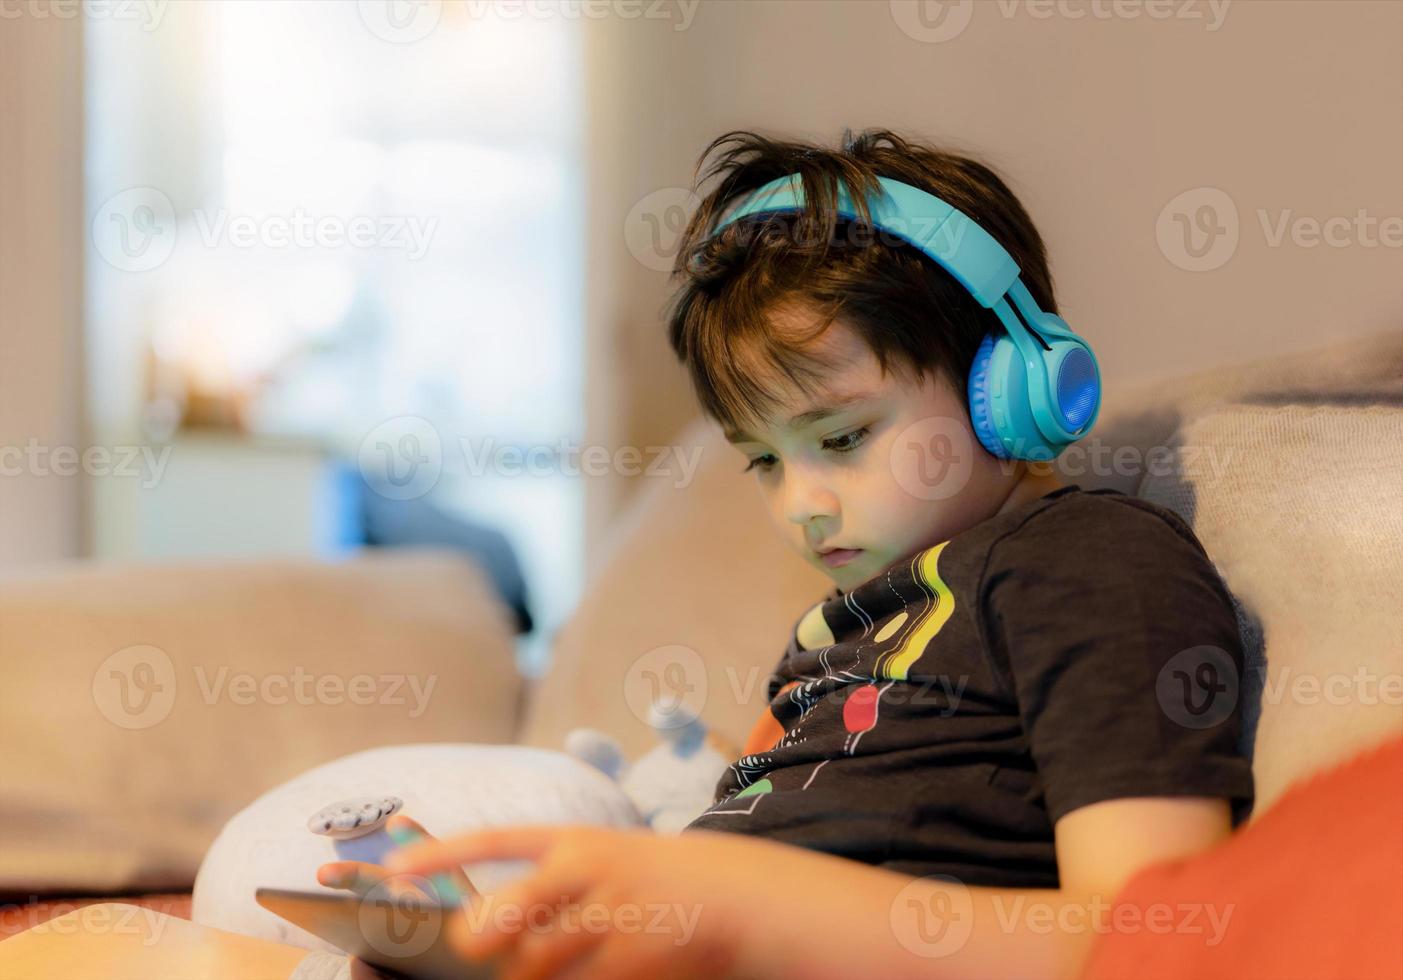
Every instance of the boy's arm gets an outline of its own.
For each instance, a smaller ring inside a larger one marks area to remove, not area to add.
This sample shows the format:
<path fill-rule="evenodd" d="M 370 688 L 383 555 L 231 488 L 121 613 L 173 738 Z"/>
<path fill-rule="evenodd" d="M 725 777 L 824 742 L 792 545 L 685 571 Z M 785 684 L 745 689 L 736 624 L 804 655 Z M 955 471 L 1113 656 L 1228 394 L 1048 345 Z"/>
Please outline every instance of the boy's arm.
<path fill-rule="evenodd" d="M 584 827 L 525 827 L 475 833 L 399 851 L 388 861 L 392 870 L 419 874 L 481 860 L 528 859 L 538 862 L 533 874 L 467 912 L 450 938 L 467 959 L 501 955 L 514 977 L 549 977 L 574 961 L 587 964 L 580 976 L 750 976 L 811 978 L 865 976 L 1075 978 L 1096 935 L 1107 927 L 1114 892 L 1141 867 L 1206 849 L 1230 832 L 1226 801 L 1188 797 L 1109 800 L 1068 813 L 1055 828 L 1064 887 L 1056 890 L 967 887 L 952 879 L 916 878 L 760 838 L 698 830 L 671 837 Z"/>
<path fill-rule="evenodd" d="M 1199 853 L 1227 838 L 1231 832 L 1231 815 L 1227 800 L 1202 797 L 1142 797 L 1104 800 L 1067 813 L 1056 825 L 1056 853 L 1062 890 L 1111 898 L 1136 872 L 1150 864 Z"/>

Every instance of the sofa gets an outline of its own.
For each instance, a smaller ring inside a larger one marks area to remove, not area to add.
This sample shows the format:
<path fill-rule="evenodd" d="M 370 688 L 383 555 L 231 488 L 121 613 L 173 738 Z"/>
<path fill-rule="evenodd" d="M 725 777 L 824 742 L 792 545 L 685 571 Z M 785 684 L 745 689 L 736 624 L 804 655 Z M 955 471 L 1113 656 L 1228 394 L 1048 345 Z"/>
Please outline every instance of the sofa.
<path fill-rule="evenodd" d="M 645 708 L 663 682 L 683 693 L 721 740 L 740 746 L 765 705 L 765 681 L 796 618 L 829 588 L 828 580 L 787 550 L 767 526 L 752 485 L 713 425 L 698 419 L 677 440 L 701 448 L 701 465 L 689 486 L 645 479 L 611 532 L 575 613 L 553 639 L 551 668 L 538 681 L 522 679 L 513 662 L 512 620 L 479 571 L 463 558 L 429 551 L 361 556 L 330 564 L 301 561 L 57 567 L 0 580 L 0 744 L 22 748 L 0 756 L 7 810 L 0 852 L 0 892 L 19 902 L 0 918 L 0 935 L 28 927 L 77 901 L 120 895 L 180 915 L 201 856 L 225 820 L 258 793 L 305 769 L 355 750 L 394 742 L 472 741 L 560 748 L 568 731 L 584 725 L 607 731 L 633 757 L 655 744 Z M 1403 777 L 1385 751 L 1403 730 L 1403 333 L 1392 329 L 1367 338 L 1127 387 L 1108 385 L 1096 431 L 1055 464 L 1068 482 L 1140 495 L 1177 511 L 1193 526 L 1235 598 L 1247 664 L 1239 686 L 1257 787 L 1256 809 L 1231 843 L 1291 840 L 1291 829 L 1258 834 L 1256 827 L 1284 801 L 1301 795 L 1353 760 L 1373 758 L 1384 813 Z M 422 714 L 392 703 L 247 703 L 210 695 L 216 678 L 286 676 L 299 665 L 306 675 L 435 677 L 438 691 Z M 1383 902 L 1361 912 L 1367 931 L 1394 928 L 1403 937 L 1403 910 Z M 1403 879 L 1403 859 L 1390 844 L 1374 854 L 1392 880 Z M 1127 960 L 1108 954 L 1094 960 L 1108 977 Z M 130 723 L 137 701 L 159 721 Z M 182 679 L 163 708 L 161 680 Z M 120 673 L 130 689 L 116 690 L 103 679 Z M 1252 858 L 1264 867 L 1282 854 Z"/>

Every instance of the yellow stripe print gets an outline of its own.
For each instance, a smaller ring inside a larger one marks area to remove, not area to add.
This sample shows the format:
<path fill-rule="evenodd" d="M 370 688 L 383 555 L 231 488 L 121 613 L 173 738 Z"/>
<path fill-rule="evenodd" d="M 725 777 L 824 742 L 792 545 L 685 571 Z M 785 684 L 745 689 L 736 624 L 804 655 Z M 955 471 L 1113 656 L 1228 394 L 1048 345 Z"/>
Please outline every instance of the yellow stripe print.
<path fill-rule="evenodd" d="M 940 577 L 938 569 L 939 556 L 950 541 L 944 541 L 912 557 L 913 580 L 928 594 L 925 606 L 905 631 L 896 648 L 884 654 L 878 659 L 876 676 L 887 679 L 905 681 L 910 668 L 926 649 L 930 641 L 942 628 L 953 612 L 954 600 L 952 592 Z"/>

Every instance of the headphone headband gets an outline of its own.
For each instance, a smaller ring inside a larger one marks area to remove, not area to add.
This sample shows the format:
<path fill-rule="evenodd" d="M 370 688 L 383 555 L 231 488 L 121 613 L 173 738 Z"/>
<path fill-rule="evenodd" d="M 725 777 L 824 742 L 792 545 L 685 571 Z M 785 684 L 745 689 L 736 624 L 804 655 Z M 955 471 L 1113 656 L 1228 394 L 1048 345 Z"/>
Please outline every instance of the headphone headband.
<path fill-rule="evenodd" d="M 1021 271 L 1007 251 L 975 221 L 937 196 L 891 178 L 878 177 L 883 194 L 869 196 L 867 201 L 872 224 L 920 249 L 947 270 L 986 308 L 991 308 L 1006 294 Z M 734 221 L 757 214 L 803 210 L 806 201 L 799 174 L 778 178 L 752 192 L 713 232 L 713 236 Z M 846 184 L 839 180 L 836 210 L 843 217 L 853 221 L 860 216 Z"/>

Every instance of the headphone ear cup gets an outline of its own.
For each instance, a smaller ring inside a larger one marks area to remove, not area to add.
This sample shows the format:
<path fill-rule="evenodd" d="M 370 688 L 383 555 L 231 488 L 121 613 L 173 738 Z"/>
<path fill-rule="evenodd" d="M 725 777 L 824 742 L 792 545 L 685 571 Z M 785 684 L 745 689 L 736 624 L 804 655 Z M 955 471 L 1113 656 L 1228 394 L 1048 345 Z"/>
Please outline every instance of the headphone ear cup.
<path fill-rule="evenodd" d="M 986 333 L 975 355 L 968 378 L 967 395 L 973 432 L 987 452 L 999 459 L 1009 459 L 1011 454 L 1004 447 L 998 435 L 993 419 L 990 368 L 995 346 L 994 333 Z"/>
<path fill-rule="evenodd" d="M 1089 431 L 1098 413 L 1101 399 L 1099 369 L 1088 345 L 1077 343 L 1070 346 L 1058 361 L 1051 394 L 1053 403 L 1050 407 L 1060 416 L 1061 423 L 1072 431 L 1081 431 L 1083 436 Z"/>

